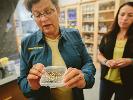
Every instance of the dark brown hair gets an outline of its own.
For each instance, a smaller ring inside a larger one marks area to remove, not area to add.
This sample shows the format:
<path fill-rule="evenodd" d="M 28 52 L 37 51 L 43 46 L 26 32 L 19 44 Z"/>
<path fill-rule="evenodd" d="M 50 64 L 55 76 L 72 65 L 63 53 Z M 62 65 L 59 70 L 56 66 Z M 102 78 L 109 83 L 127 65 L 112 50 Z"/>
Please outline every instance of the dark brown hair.
<path fill-rule="evenodd" d="M 133 2 L 127 2 L 123 4 L 119 7 L 119 8 L 114 21 L 112 25 L 111 30 L 108 32 L 107 36 L 111 37 L 110 36 L 112 37 L 110 38 L 116 38 L 116 37 L 120 30 L 120 28 L 118 24 L 118 15 L 122 7 L 126 6 L 127 5 L 133 7 Z M 132 36 L 133 38 L 133 23 L 132 23 L 127 31 L 126 35 L 127 37 L 131 37 Z"/>

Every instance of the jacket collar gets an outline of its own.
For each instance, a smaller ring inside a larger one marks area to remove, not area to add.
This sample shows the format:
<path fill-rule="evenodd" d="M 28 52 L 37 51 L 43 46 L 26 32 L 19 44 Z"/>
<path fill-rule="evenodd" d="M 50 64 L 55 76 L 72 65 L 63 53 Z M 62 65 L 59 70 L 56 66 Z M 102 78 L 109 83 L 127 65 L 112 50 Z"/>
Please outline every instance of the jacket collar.
<path fill-rule="evenodd" d="M 37 30 L 37 43 L 39 43 L 43 41 L 44 41 L 44 36 L 45 32 L 44 34 L 43 32 L 39 30 L 38 32 Z M 61 33 L 61 38 L 65 39 L 66 40 L 67 39 L 65 34 L 66 34 L 65 28 L 64 27 L 60 27 L 59 29 L 60 35 Z"/>

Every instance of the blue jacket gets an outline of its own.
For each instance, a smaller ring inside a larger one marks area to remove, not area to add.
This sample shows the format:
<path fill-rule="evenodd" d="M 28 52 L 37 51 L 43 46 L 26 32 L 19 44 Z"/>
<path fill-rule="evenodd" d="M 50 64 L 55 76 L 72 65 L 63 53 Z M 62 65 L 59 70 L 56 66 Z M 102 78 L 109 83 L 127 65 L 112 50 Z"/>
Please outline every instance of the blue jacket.
<path fill-rule="evenodd" d="M 50 47 L 47 44 L 44 38 L 44 36 L 42 32 L 41 31 L 37 31 L 37 32 L 29 36 L 22 40 L 21 45 L 20 67 L 20 76 L 18 79 L 18 83 L 20 87 L 20 88 L 23 92 L 24 95 L 29 98 L 32 98 L 32 100 L 44 100 L 45 97 L 45 100 L 50 100 L 51 95 L 49 87 L 42 87 L 38 90 L 32 90 L 28 84 L 27 80 L 27 76 L 31 67 L 34 65 L 32 64 L 40 63 L 44 64 L 46 66 L 50 66 L 52 63 L 52 55 Z M 81 69 L 84 75 L 85 81 L 86 81 L 86 85 L 85 88 L 91 88 L 93 85 L 95 80 L 94 77 L 96 69 L 95 68 L 91 58 L 88 54 L 84 44 L 83 43 L 79 33 L 77 30 L 68 28 L 60 28 L 61 37 L 59 41 L 59 45 L 58 47 L 61 54 L 67 67 L 73 67 L 79 69 Z M 83 91 L 83 89 L 75 88 L 73 88 L 73 94 L 74 100 L 84 100 Z"/>

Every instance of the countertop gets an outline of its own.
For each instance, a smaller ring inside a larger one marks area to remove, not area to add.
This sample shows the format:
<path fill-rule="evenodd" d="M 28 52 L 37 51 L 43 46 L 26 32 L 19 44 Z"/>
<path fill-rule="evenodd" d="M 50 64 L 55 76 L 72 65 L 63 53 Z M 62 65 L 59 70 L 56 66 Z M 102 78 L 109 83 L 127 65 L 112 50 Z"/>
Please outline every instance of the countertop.
<path fill-rule="evenodd" d="M 2 79 L 0 79 L 0 86 L 10 82 L 17 79 L 18 77 L 19 76 L 15 73 L 11 75 Z"/>

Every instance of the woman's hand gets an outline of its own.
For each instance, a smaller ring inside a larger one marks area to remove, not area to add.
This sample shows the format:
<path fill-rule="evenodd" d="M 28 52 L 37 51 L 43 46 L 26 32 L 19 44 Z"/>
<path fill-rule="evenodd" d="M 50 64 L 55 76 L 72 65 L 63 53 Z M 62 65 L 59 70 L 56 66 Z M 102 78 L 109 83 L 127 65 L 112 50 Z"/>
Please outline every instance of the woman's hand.
<path fill-rule="evenodd" d="M 109 60 L 106 60 L 108 61 L 104 64 L 107 66 L 111 68 L 114 68 L 116 64 L 116 61 L 113 59 Z"/>
<path fill-rule="evenodd" d="M 129 58 L 120 58 L 115 60 L 116 62 L 116 67 L 119 68 L 125 67 L 133 63 L 133 61 Z"/>
<path fill-rule="evenodd" d="M 27 77 L 28 83 L 30 85 L 31 89 L 36 90 L 37 90 L 41 87 L 39 83 L 40 79 L 40 78 L 42 75 L 44 71 L 44 65 L 40 63 L 36 63 L 38 64 L 33 65 L 33 67 L 31 68 Z"/>
<path fill-rule="evenodd" d="M 75 68 L 68 68 L 67 72 L 65 74 L 64 79 L 65 87 L 72 88 L 76 87 L 79 88 L 84 88 L 86 84 L 84 77 L 84 75 L 81 70 L 79 70 Z"/>
<path fill-rule="evenodd" d="M 125 67 L 133 63 L 133 61 L 129 58 L 120 58 L 118 59 L 114 59 L 116 60 L 111 59 L 113 60 L 109 60 L 106 62 L 106 66 L 110 67 L 111 68 L 120 68 Z"/>

